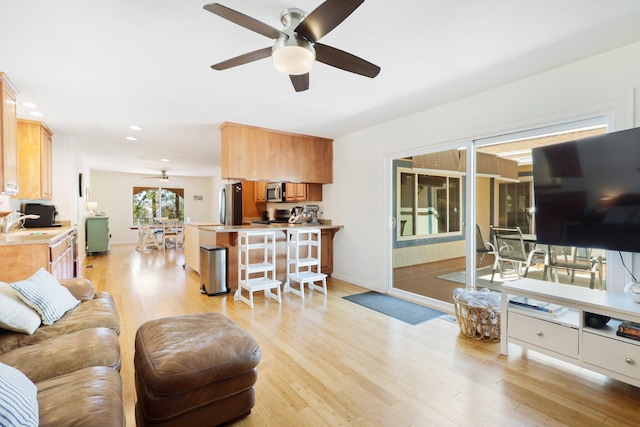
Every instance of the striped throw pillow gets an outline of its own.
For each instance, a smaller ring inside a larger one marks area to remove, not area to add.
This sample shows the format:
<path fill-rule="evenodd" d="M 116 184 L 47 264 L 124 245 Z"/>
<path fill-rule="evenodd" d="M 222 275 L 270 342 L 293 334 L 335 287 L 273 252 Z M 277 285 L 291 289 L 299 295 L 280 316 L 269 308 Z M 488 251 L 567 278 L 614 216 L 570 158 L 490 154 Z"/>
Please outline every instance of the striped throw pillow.
<path fill-rule="evenodd" d="M 40 314 L 43 325 L 51 325 L 65 314 L 69 310 L 81 302 L 73 296 L 68 289 L 61 285 L 58 280 L 47 271 L 41 268 L 32 276 L 26 280 L 12 283 L 11 286 L 18 294 L 21 299 Z"/>
<path fill-rule="evenodd" d="M 39 411 L 37 399 L 37 387 L 21 371 L 0 362 L 0 425 L 5 426 L 39 426 Z"/>

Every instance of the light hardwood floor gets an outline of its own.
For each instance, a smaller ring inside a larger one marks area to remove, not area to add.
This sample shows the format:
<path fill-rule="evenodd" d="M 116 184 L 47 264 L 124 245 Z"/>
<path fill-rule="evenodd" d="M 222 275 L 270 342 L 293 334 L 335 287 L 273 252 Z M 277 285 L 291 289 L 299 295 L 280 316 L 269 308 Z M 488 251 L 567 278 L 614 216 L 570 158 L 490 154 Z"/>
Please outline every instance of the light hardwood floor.
<path fill-rule="evenodd" d="M 449 303 L 453 303 L 453 293 L 455 288 L 464 287 L 462 284 L 439 278 L 439 276 L 457 272 L 464 271 L 465 267 L 465 258 L 462 257 L 404 267 L 394 268 L 393 273 L 393 286 L 395 288 Z M 484 260 L 482 266 L 490 265 L 493 260 L 492 255 L 490 262 Z M 481 259 L 479 256 L 477 262 Z"/>
<path fill-rule="evenodd" d="M 437 319 L 413 326 L 344 300 L 343 296 L 362 292 L 366 289 L 330 278 L 328 298 L 318 292 L 308 293 L 304 303 L 295 295 L 285 294 L 281 305 L 256 293 L 256 307 L 252 311 L 246 304 L 233 301 L 232 295 L 210 297 L 200 294 L 197 273 L 182 268 L 184 257 L 181 249 L 138 253 L 133 246 L 113 246 L 107 256 L 90 256 L 83 262 L 82 274 L 94 282 L 97 289 L 110 292 L 115 298 L 121 318 L 122 373 L 128 426 L 135 426 L 134 413 L 135 391 L 133 377 L 134 334 L 144 321 L 160 317 L 212 311 L 227 314 L 258 341 L 262 353 L 256 390 L 256 402 L 251 415 L 235 424 L 239 426 L 497 426 L 561 426 L 640 426 L 640 389 L 576 367 L 512 346 L 508 357 L 499 355 L 499 344 L 478 342 L 460 335 L 456 323 Z"/>

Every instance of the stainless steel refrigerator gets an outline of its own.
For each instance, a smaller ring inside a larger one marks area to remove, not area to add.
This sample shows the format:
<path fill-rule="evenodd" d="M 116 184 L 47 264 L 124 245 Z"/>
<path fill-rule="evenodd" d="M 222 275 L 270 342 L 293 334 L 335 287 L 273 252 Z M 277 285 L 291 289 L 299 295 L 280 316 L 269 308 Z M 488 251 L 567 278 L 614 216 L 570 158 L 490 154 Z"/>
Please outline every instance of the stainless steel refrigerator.
<path fill-rule="evenodd" d="M 219 202 L 220 215 L 219 218 L 221 224 L 226 225 L 241 225 L 243 216 L 242 207 L 242 183 L 235 183 L 231 184 L 226 184 L 220 189 Z"/>

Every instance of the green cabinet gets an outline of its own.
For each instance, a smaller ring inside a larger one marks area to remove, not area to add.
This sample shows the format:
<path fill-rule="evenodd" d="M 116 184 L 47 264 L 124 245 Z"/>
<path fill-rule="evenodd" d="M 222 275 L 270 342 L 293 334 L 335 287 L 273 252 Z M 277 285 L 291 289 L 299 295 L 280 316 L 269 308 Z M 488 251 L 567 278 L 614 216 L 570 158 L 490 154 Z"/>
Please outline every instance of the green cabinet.
<path fill-rule="evenodd" d="M 98 253 L 106 253 L 109 249 L 109 238 L 110 238 L 108 222 L 108 217 L 90 217 L 86 218 L 86 250 L 87 254 Z"/>

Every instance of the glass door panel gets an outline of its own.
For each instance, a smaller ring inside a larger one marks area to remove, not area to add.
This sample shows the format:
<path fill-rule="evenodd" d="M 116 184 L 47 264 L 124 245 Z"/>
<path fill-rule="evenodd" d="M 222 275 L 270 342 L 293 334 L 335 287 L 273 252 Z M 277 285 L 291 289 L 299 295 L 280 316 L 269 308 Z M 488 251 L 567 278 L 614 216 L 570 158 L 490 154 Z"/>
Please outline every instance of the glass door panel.
<path fill-rule="evenodd" d="M 533 233 L 531 212 L 532 212 L 531 182 L 522 182 L 520 183 L 503 183 L 499 184 L 499 200 L 498 225 L 502 227 L 520 227 L 522 233 L 526 234 Z"/>
<path fill-rule="evenodd" d="M 400 233 L 401 236 L 412 236 L 416 234 L 416 225 L 414 211 L 415 202 L 414 181 L 414 174 L 402 172 L 400 175 L 400 181 L 399 186 L 400 196 L 399 223 L 401 228 Z"/>

